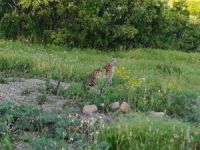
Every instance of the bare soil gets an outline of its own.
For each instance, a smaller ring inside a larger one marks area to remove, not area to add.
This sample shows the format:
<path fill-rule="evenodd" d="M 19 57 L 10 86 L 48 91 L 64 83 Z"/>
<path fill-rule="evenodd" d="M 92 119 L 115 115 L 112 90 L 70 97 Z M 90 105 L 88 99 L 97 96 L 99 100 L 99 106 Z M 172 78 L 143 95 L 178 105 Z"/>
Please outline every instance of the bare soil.
<path fill-rule="evenodd" d="M 52 112 L 58 111 L 62 109 L 65 103 L 69 100 L 60 96 L 56 96 L 51 94 L 47 96 L 48 101 L 46 102 L 42 105 L 38 105 L 38 98 L 41 95 L 40 90 L 41 89 L 45 87 L 45 81 L 40 79 L 34 79 L 16 78 L 9 78 L 7 84 L 0 84 L 0 101 L 6 101 L 11 102 L 17 105 L 28 104 L 30 104 L 37 105 L 45 111 Z M 66 89 L 70 86 L 70 84 L 62 82 L 61 85 L 63 87 Z M 56 84 L 56 81 L 53 82 Z"/>

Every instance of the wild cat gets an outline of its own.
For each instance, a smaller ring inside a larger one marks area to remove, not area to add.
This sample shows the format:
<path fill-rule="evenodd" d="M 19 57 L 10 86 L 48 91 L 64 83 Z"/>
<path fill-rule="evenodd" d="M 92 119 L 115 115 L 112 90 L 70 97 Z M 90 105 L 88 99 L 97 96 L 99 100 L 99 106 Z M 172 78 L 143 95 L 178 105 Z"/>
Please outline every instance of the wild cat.
<path fill-rule="evenodd" d="M 96 81 L 103 80 L 107 81 L 110 84 L 112 84 L 112 81 L 113 75 L 116 69 L 117 63 L 117 62 L 116 58 L 112 58 L 111 62 L 110 62 L 103 67 L 102 68 L 98 68 L 88 77 L 87 82 L 87 86 L 91 86 L 89 87 L 95 86 Z"/>

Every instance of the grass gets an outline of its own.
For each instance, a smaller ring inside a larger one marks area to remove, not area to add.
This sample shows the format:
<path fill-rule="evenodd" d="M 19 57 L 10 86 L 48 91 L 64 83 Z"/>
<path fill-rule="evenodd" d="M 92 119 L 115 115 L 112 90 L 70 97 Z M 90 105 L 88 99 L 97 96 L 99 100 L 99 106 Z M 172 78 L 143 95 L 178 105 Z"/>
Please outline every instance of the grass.
<path fill-rule="evenodd" d="M 160 118 L 154 118 L 139 114 L 135 114 L 127 119 L 121 118 L 118 123 L 106 128 L 102 133 L 100 137 L 99 141 L 106 141 L 109 146 L 109 150 L 124 150 L 122 149 L 131 150 L 169 150 L 176 150 L 180 149 L 184 150 L 193 149 L 199 149 L 200 143 L 199 141 L 200 137 L 200 132 L 199 128 L 193 127 L 186 123 L 184 123 L 174 120 L 168 119 L 168 120 Z"/>
<path fill-rule="evenodd" d="M 46 147 L 48 149 L 67 149 L 68 146 L 73 143 L 75 148 L 81 150 L 91 146 L 95 146 L 93 143 L 93 139 L 97 136 L 95 132 L 101 129 L 103 124 L 101 118 L 93 119 L 89 121 L 82 120 L 74 116 L 70 113 L 66 112 L 62 114 L 54 113 L 50 113 L 44 112 L 40 110 L 35 106 L 31 105 L 23 105 L 19 106 L 9 103 L 1 102 L 0 105 L 0 148 L 5 149 L 14 149 L 13 143 L 16 141 L 23 141 L 30 144 L 32 147 L 32 149 L 42 150 Z M 19 131 L 34 133 L 38 133 L 37 138 L 33 136 L 29 137 L 25 137 L 25 135 L 13 136 Z"/>
<path fill-rule="evenodd" d="M 139 99 L 143 99 L 141 109 L 147 102 L 147 98 L 150 103 L 158 108 L 153 108 L 161 111 L 165 108 L 159 108 L 162 106 L 156 106 L 154 101 L 157 100 L 162 103 L 161 99 L 166 102 L 170 94 L 183 92 L 188 93 L 195 93 L 197 98 L 200 91 L 200 70 L 199 66 L 200 60 L 200 54 L 196 53 L 189 53 L 173 51 L 168 51 L 148 49 L 137 49 L 125 52 L 123 51 L 113 52 L 103 52 L 92 49 L 73 49 L 51 46 L 34 45 L 30 44 L 24 44 L 20 42 L 4 41 L 0 41 L 0 72 L 6 76 L 27 76 L 31 77 L 34 76 L 43 77 L 49 79 L 57 79 L 69 82 L 76 82 L 74 89 L 73 87 L 67 92 L 63 94 L 80 99 L 81 96 L 84 101 L 83 103 L 98 103 L 99 106 L 102 103 L 109 103 L 116 100 L 122 101 L 129 99 L 130 102 L 136 103 Z M 100 96 L 95 96 L 95 94 L 84 90 L 81 88 L 83 82 L 90 73 L 96 68 L 105 65 L 113 57 L 117 58 L 119 68 L 124 68 L 122 72 L 126 73 L 119 73 L 114 76 L 114 83 L 112 87 L 107 86 L 104 91 L 104 95 Z M 127 89 L 131 89 L 125 84 L 129 81 L 135 85 L 140 79 L 144 79 L 145 83 L 140 86 L 143 86 L 135 90 L 130 90 L 127 95 Z M 126 77 L 128 73 L 128 79 Z"/>
<path fill-rule="evenodd" d="M 42 149 L 46 147 L 50 149 L 65 149 L 67 144 L 75 143 L 76 147 L 84 144 L 84 147 L 79 147 L 79 149 L 120 149 L 135 147 L 135 149 L 169 149 L 169 145 L 173 150 L 180 149 L 199 148 L 199 128 L 194 127 L 194 123 L 199 124 L 200 120 L 200 70 L 199 66 L 200 60 L 200 53 L 188 53 L 172 50 L 167 51 L 155 49 L 135 49 L 130 51 L 104 52 L 92 49 L 74 49 L 52 46 L 46 46 L 30 44 L 24 44 L 20 42 L 6 41 L 0 40 L 0 83 L 7 83 L 6 77 L 34 77 L 43 78 L 47 81 L 46 88 L 40 90 L 41 96 L 38 97 L 38 103 L 41 105 L 48 103 L 47 94 L 55 94 L 55 89 L 49 82 L 51 79 L 69 82 L 72 85 L 66 90 L 60 88 L 57 94 L 72 99 L 78 106 L 82 106 L 86 104 L 96 104 L 101 112 L 111 112 L 109 107 L 112 102 L 118 101 L 120 102 L 127 101 L 130 105 L 132 110 L 145 113 L 149 111 L 165 111 L 169 117 L 174 118 L 169 120 L 152 118 L 142 114 L 134 116 L 123 116 L 124 118 L 103 131 L 97 141 L 96 136 L 89 136 L 89 134 L 95 132 L 99 127 L 98 122 L 87 130 L 84 129 L 88 124 L 83 122 L 79 119 L 59 118 L 60 114 L 46 114 L 40 111 L 33 106 L 14 106 L 10 104 L 0 104 L 1 125 L 0 132 L 0 142 L 3 146 L 10 142 L 9 150 L 13 148 L 13 135 L 16 130 L 35 131 L 40 133 L 39 138 L 33 141 L 29 140 L 34 149 Z M 101 89 L 100 95 L 93 91 L 83 88 L 84 81 L 91 72 L 98 67 L 104 66 L 113 57 L 117 58 L 118 63 L 118 67 L 113 79 L 113 84 L 109 85 L 103 82 L 96 83 Z M 67 116 L 72 110 L 67 106 L 63 116 Z M 27 89 L 21 94 L 25 95 L 31 92 Z M 80 113 L 80 108 L 71 108 Z M 12 130 L 7 130 L 7 126 L 12 126 Z M 130 132 L 135 136 L 127 136 Z M 148 131 L 151 127 L 151 132 Z"/>
<path fill-rule="evenodd" d="M 200 87 L 199 83 L 200 81 L 200 76 L 199 78 L 200 70 L 199 66 L 200 60 L 200 54 L 196 53 L 188 53 L 173 51 L 166 51 L 147 49 L 138 49 L 126 52 L 101 52 L 97 50 L 85 49 L 71 49 L 55 47 L 51 46 L 45 47 L 38 45 L 31 45 L 23 44 L 19 42 L 12 42 L 0 41 L 0 70 L 9 73 L 14 76 L 18 75 L 15 70 L 19 72 L 27 73 L 31 75 L 47 77 L 56 79 L 59 78 L 66 81 L 81 81 L 85 78 L 87 74 L 92 72 L 95 68 L 100 67 L 110 61 L 112 57 L 116 57 L 118 61 L 118 65 L 125 67 L 129 71 L 131 76 L 144 78 L 149 81 L 155 81 L 160 83 L 164 86 L 168 86 L 172 83 L 171 88 L 178 90 L 186 90 L 199 91 Z M 168 73 L 169 68 L 173 69 Z"/>

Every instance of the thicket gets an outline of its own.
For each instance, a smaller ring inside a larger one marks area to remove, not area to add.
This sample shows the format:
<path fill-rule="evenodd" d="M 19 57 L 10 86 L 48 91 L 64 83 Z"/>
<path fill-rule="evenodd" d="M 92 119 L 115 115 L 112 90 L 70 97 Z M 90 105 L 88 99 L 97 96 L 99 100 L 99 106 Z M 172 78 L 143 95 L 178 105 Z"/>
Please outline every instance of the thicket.
<path fill-rule="evenodd" d="M 200 44 L 200 25 L 190 23 L 190 14 L 184 1 L 185 0 L 175 3 L 172 7 L 167 4 L 168 0 L 114 0 L 116 1 L 108 0 L 66 0 L 1 0 L 0 3 L 0 37 L 3 38 L 17 40 L 15 39 L 33 42 L 41 42 L 45 44 L 49 43 L 59 45 L 66 45 L 70 47 L 86 47 L 102 49 L 127 49 L 137 47 L 164 48 L 179 49 L 189 51 L 197 51 Z"/>

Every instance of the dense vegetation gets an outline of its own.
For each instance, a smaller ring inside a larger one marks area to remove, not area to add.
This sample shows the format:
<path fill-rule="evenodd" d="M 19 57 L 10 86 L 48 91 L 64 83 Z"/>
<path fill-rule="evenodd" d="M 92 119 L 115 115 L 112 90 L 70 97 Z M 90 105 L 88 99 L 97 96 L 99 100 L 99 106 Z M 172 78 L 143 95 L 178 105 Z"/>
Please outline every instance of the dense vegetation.
<path fill-rule="evenodd" d="M 8 39 L 19 39 L 28 42 L 36 42 L 49 43 L 59 45 L 66 45 L 69 47 L 84 47 L 104 49 L 126 49 L 136 47 L 163 48 L 180 49 L 190 51 L 196 51 L 199 49 L 200 27 L 198 23 L 192 23 L 190 17 L 191 16 L 197 16 L 197 20 L 199 14 L 198 9 L 193 9 L 196 4 L 194 2 L 189 5 L 183 0 L 174 3 L 172 8 L 168 3 L 168 0 L 119 0 L 115 1 L 99 0 L 88 0 L 87 2 L 83 0 L 39 0 L 0 0 L 0 37 Z"/>

